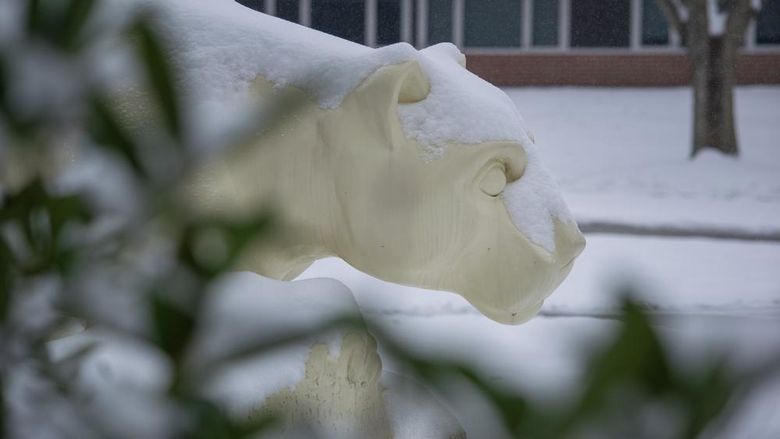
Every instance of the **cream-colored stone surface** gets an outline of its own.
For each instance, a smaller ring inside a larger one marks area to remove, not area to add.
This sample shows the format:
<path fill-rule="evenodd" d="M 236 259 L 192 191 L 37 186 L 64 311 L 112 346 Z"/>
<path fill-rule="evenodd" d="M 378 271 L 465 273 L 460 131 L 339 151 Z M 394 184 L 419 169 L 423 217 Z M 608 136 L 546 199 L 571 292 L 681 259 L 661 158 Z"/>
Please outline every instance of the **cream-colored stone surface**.
<path fill-rule="evenodd" d="M 392 373 L 383 373 L 381 360 L 378 354 L 375 340 L 368 333 L 352 331 L 343 335 L 340 353 L 334 357 L 325 343 L 319 343 L 313 346 L 306 362 L 305 377 L 293 388 L 283 390 L 270 396 L 249 416 L 256 417 L 270 415 L 278 417 L 282 424 L 280 433 L 286 437 L 295 436 L 303 427 L 313 430 L 319 437 L 345 439 L 355 438 L 388 439 L 448 439 L 465 438 L 465 434 L 454 416 L 430 394 L 416 382 Z"/>
<path fill-rule="evenodd" d="M 287 389 L 268 397 L 253 416 L 274 415 L 280 418 L 286 430 L 291 431 L 301 425 L 307 425 L 323 437 L 342 438 L 393 438 L 392 428 L 388 419 L 382 396 L 383 389 L 379 381 L 382 367 L 374 339 L 366 333 L 351 332 L 344 335 L 338 357 L 331 356 L 327 345 L 320 343 L 313 346 L 306 362 L 305 378 L 292 389 Z"/>

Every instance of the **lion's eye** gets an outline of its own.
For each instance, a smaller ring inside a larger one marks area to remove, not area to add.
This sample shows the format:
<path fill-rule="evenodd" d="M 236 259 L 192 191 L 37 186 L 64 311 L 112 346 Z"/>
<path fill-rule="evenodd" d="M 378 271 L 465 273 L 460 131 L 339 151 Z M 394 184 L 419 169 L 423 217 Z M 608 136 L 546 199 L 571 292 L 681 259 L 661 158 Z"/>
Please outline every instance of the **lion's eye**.
<path fill-rule="evenodd" d="M 488 171 L 483 178 L 480 184 L 481 190 L 488 195 L 493 196 L 498 196 L 504 189 L 507 183 L 507 179 L 506 174 L 503 168 L 498 166 L 494 166 Z"/>

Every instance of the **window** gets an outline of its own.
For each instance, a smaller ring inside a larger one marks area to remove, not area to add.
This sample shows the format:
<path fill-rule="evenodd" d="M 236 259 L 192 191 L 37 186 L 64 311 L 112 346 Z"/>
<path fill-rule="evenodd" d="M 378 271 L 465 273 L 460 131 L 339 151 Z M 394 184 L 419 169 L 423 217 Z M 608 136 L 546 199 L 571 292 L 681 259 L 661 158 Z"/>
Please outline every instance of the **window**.
<path fill-rule="evenodd" d="M 534 0 L 532 8 L 533 11 L 532 16 L 532 42 L 533 46 L 556 46 L 558 43 L 558 18 L 559 4 L 558 0 Z"/>
<path fill-rule="evenodd" d="M 452 0 L 428 0 L 428 15 L 427 20 L 428 27 L 427 44 L 430 45 L 443 42 L 450 42 L 453 40 L 452 29 Z"/>
<path fill-rule="evenodd" d="M 364 0 L 311 0 L 311 23 L 312 27 L 327 33 L 361 44 L 365 42 L 365 5 Z"/>
<path fill-rule="evenodd" d="M 264 0 L 235 0 L 239 3 L 254 10 L 262 12 L 264 11 Z"/>
<path fill-rule="evenodd" d="M 521 30 L 522 0 L 465 0 L 464 27 L 464 44 L 468 47 L 504 47 L 519 46 L 521 41 Z"/>
<path fill-rule="evenodd" d="M 780 0 L 766 0 L 757 20 L 756 33 L 756 43 L 760 45 L 769 44 L 780 44 Z"/>
<path fill-rule="evenodd" d="M 395 43 L 401 41 L 400 30 L 401 16 L 399 0 L 377 0 L 377 29 L 376 31 L 377 45 L 386 45 Z"/>
<path fill-rule="evenodd" d="M 409 14 L 410 20 L 409 24 L 411 32 L 409 41 L 411 45 L 415 45 L 419 44 L 420 38 L 418 31 L 418 12 L 417 14 L 418 9 L 417 0 L 409 0 L 409 6 L 411 9 L 411 13 Z"/>
<path fill-rule="evenodd" d="M 287 20 L 292 22 L 299 23 L 299 4 L 298 0 L 276 0 L 276 16 Z"/>
<path fill-rule="evenodd" d="M 642 45 L 667 45 L 669 41 L 668 27 L 664 16 L 656 2 L 658 0 L 643 0 L 642 5 Z"/>
<path fill-rule="evenodd" d="M 571 46 L 576 47 L 628 47 L 630 39 L 630 0 L 571 0 Z"/>

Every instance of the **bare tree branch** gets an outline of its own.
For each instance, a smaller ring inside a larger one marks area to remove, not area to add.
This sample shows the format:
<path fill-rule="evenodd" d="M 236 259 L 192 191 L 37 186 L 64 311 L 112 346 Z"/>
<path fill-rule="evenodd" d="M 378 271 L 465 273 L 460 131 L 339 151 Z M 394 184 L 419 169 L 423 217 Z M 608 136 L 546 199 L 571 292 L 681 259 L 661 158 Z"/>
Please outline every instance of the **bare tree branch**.
<path fill-rule="evenodd" d="M 726 24 L 724 34 L 728 42 L 733 42 L 734 46 L 739 46 L 743 39 L 747 28 L 751 19 L 755 19 L 763 5 L 764 1 L 755 2 L 754 0 L 732 0 L 731 5 Z"/>
<path fill-rule="evenodd" d="M 658 5 L 665 17 L 669 25 L 681 38 L 685 38 L 687 22 L 687 17 L 683 17 L 681 13 L 681 9 L 679 4 L 673 0 L 657 0 Z"/>
<path fill-rule="evenodd" d="M 710 40 L 709 29 L 709 16 L 707 8 L 708 7 L 707 0 L 685 0 L 687 8 L 688 14 L 686 41 L 695 59 L 698 56 L 704 56 L 709 49 Z"/>

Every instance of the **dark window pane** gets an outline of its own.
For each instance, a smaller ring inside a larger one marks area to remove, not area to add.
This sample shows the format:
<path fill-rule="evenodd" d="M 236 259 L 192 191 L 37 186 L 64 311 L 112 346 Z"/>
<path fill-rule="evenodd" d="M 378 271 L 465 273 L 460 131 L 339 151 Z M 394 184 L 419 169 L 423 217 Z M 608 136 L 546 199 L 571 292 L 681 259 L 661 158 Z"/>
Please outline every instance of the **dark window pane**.
<path fill-rule="evenodd" d="M 629 47 L 630 7 L 630 0 L 571 0 L 571 47 Z"/>
<path fill-rule="evenodd" d="M 399 0 L 378 0 L 377 5 L 377 45 L 385 45 L 392 44 L 400 41 L 400 23 L 401 19 L 400 12 L 400 4 Z"/>
<path fill-rule="evenodd" d="M 276 5 L 276 16 L 293 22 L 298 23 L 299 21 L 299 4 L 298 0 L 277 0 Z"/>
<path fill-rule="evenodd" d="M 409 5 L 411 9 L 411 24 L 410 22 L 411 30 L 411 40 L 410 44 L 417 46 L 419 41 L 418 24 L 418 15 L 417 13 L 418 9 L 417 0 L 410 0 Z"/>
<path fill-rule="evenodd" d="M 466 0 L 465 4 L 464 31 L 464 45 L 471 47 L 504 47 L 519 46 L 521 41 L 521 28 L 522 0 Z"/>
<path fill-rule="evenodd" d="M 535 46 L 556 46 L 558 43 L 558 15 L 559 7 L 558 0 L 536 0 L 533 4 L 533 9 L 532 44 Z"/>
<path fill-rule="evenodd" d="M 657 4 L 657 0 L 643 0 L 642 17 L 642 45 L 665 45 L 669 43 L 668 27 L 664 16 Z"/>
<path fill-rule="evenodd" d="M 311 0 L 311 23 L 313 28 L 326 32 L 357 43 L 363 44 L 365 41 L 365 5 L 364 0 Z"/>
<path fill-rule="evenodd" d="M 239 3 L 245 6 L 258 11 L 263 12 L 264 10 L 264 6 L 265 0 L 235 0 Z"/>
<path fill-rule="evenodd" d="M 428 34 L 427 43 L 430 45 L 443 42 L 452 42 L 452 0 L 428 0 Z"/>
<path fill-rule="evenodd" d="M 756 31 L 757 33 L 757 44 L 780 44 L 780 0 L 766 0 L 758 18 Z"/>

